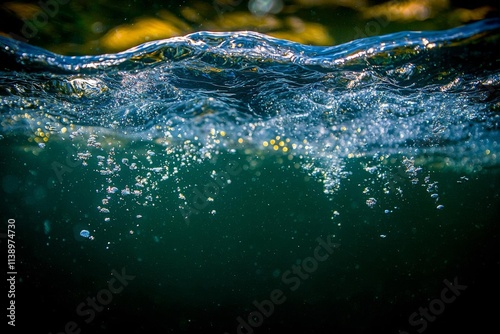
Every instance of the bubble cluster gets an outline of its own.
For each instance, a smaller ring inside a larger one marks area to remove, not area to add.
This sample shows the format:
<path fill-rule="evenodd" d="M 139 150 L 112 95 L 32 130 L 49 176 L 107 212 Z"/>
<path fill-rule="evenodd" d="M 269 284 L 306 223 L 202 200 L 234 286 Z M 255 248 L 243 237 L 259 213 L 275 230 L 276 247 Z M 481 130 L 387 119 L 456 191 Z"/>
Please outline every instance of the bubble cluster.
<path fill-rule="evenodd" d="M 412 191 L 426 191 L 436 209 L 444 209 L 438 181 L 433 179 L 432 170 L 450 168 L 465 172 L 498 165 L 499 134 L 497 128 L 498 94 L 491 90 L 500 82 L 496 54 L 488 43 L 499 39 L 497 20 L 438 33 L 406 33 L 361 40 L 337 47 L 311 47 L 274 39 L 255 33 L 199 33 L 174 39 L 149 43 L 120 54 L 95 57 L 65 57 L 42 51 L 38 55 L 21 43 L 0 38 L 2 56 L 10 61 L 0 73 L 1 137 L 25 135 L 28 151 L 36 155 L 62 143 L 71 149 L 81 171 L 93 175 L 96 197 L 94 210 L 105 225 L 126 214 L 135 219 L 146 216 L 142 209 L 161 205 L 166 192 L 175 196 L 179 210 L 193 208 L 191 192 L 197 188 L 203 195 L 199 206 L 213 217 L 221 213 L 211 206 L 219 201 L 219 191 L 235 181 L 220 164 L 222 160 L 238 156 L 240 167 L 258 177 L 260 166 L 266 158 L 303 173 L 305 179 L 321 182 L 325 196 L 331 198 L 341 189 L 343 180 L 349 179 L 353 165 L 364 173 L 360 191 L 367 209 L 391 215 L 401 201 Z M 470 55 L 466 68 L 454 55 L 458 53 Z M 205 176 L 196 172 L 201 165 L 211 172 Z M 338 219 L 339 211 L 332 207 L 332 220 Z M 161 61 L 149 62 L 152 55 L 160 57 Z M 17 66 L 20 61 L 24 65 L 21 72 Z"/>

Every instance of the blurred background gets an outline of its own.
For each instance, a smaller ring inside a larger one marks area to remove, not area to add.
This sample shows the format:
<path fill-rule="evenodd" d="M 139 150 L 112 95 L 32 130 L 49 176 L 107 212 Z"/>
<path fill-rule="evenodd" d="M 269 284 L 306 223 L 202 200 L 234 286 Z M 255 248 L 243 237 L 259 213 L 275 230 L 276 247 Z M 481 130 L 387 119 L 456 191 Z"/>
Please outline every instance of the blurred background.
<path fill-rule="evenodd" d="M 30 0 L 4 2 L 0 7 L 0 34 L 36 45 L 61 54 L 72 55 L 115 53 L 149 41 L 184 35 L 201 30 L 224 31 L 253 30 L 276 37 L 312 45 L 332 45 L 344 43 L 355 39 L 405 30 L 437 30 L 450 28 L 489 17 L 498 16 L 497 0 L 409 0 L 399 1 L 333 0 L 188 0 L 181 1 L 157 0 L 126 1 L 120 0 Z"/>

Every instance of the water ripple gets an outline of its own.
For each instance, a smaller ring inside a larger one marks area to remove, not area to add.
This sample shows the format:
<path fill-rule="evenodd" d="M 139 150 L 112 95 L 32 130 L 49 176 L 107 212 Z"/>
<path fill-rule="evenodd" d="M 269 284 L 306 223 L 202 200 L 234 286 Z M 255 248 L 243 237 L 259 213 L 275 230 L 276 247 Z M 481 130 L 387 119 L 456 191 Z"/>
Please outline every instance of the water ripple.
<path fill-rule="evenodd" d="M 200 32 L 181 37 L 147 43 L 117 54 L 76 57 L 63 56 L 0 36 L 0 117 L 2 138 L 14 133 L 35 133 L 44 126 L 54 133 L 51 138 L 62 137 L 85 128 L 122 137 L 138 136 L 155 141 L 191 140 L 200 142 L 201 148 L 213 145 L 229 148 L 242 143 L 262 149 L 262 144 L 277 136 L 289 139 L 297 156 L 309 156 L 319 161 L 310 166 L 327 166 L 336 173 L 343 160 L 355 156 L 376 156 L 393 153 L 424 156 L 458 162 L 471 161 L 483 165 L 498 166 L 498 154 L 500 97 L 498 91 L 500 78 L 498 51 L 500 32 L 500 19 L 492 19 L 444 31 L 404 32 L 358 40 L 333 47 L 307 46 L 252 32 Z M 291 154 L 292 148 L 276 145 L 268 146 L 282 153 Z M 224 140 L 209 141 L 209 133 L 225 133 Z"/>

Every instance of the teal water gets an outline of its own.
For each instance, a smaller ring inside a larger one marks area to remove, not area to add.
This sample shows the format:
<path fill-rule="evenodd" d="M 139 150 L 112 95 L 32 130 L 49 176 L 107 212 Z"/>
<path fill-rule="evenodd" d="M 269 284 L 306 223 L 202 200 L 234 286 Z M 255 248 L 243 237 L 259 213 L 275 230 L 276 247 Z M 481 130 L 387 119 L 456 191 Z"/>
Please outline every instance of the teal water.
<path fill-rule="evenodd" d="M 283 333 L 295 330 L 305 333 L 333 332 L 348 333 L 451 332 L 466 325 L 479 330 L 490 323 L 497 310 L 485 307 L 484 301 L 499 295 L 489 284 L 498 278 L 498 124 L 500 71 L 498 66 L 499 20 L 493 19 L 446 31 L 430 32 L 406 32 L 364 39 L 333 47 L 310 47 L 249 32 L 227 33 L 200 32 L 183 37 L 148 43 L 119 54 L 68 58 L 11 39 L 0 38 L 0 131 L 2 178 L 2 221 L 16 219 L 18 282 L 17 319 L 20 327 L 37 318 L 40 332 L 60 333 L 71 320 L 82 333 L 146 332 L 189 333 Z M 468 286 L 443 312 L 434 308 L 435 317 L 411 316 L 440 297 L 446 280 Z M 123 270 L 133 277 L 114 293 L 108 283 Z M 272 308 L 258 309 L 263 300 L 274 300 Z M 98 296 L 93 312 L 86 297 Z"/>

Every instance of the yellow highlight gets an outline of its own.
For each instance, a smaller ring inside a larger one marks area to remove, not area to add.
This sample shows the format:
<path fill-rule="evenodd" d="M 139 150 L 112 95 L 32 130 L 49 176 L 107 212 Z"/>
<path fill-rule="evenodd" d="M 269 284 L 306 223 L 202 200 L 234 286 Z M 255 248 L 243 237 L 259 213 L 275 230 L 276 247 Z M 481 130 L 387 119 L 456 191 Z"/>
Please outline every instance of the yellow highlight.
<path fill-rule="evenodd" d="M 221 131 L 220 134 L 223 138 L 226 134 L 226 132 L 225 131 Z"/>
<path fill-rule="evenodd" d="M 274 145 L 276 141 L 273 139 L 272 139 L 268 142 L 272 145 Z"/>
<path fill-rule="evenodd" d="M 473 9 L 469 9 L 461 8 L 456 9 L 453 14 L 457 16 L 461 22 L 466 22 L 480 20 L 484 18 L 491 12 L 495 11 L 494 7 L 487 6 L 484 6 Z"/>
<path fill-rule="evenodd" d="M 241 138 L 239 138 L 238 141 L 238 143 L 242 144 L 243 143 L 243 139 Z"/>
<path fill-rule="evenodd" d="M 283 149 L 283 152 L 287 152 L 288 150 L 288 148 L 287 147 L 283 147 L 282 151 Z"/>
<path fill-rule="evenodd" d="M 61 130 L 61 134 L 62 132 L 63 134 L 67 132 L 67 128 L 65 127 L 64 126 Z"/>
<path fill-rule="evenodd" d="M 485 152 L 486 155 L 489 155 L 491 152 L 488 148 Z"/>
<path fill-rule="evenodd" d="M 450 4 L 448 0 L 408 0 L 404 1 L 387 1 L 387 2 L 362 9 L 363 16 L 367 19 L 382 17 L 389 21 L 401 21 L 399 22 L 422 21 L 431 18 L 442 12 L 450 7 Z"/>
<path fill-rule="evenodd" d="M 285 145 L 284 141 L 280 141 L 279 144 L 279 146 L 283 147 Z"/>
<path fill-rule="evenodd" d="M 279 149 L 279 146 L 278 145 L 274 145 L 273 148 L 275 151 Z"/>
<path fill-rule="evenodd" d="M 267 147 L 269 145 L 267 141 L 264 141 L 263 144 L 264 147 Z"/>
<path fill-rule="evenodd" d="M 126 49 L 148 41 L 162 39 L 182 35 L 190 31 L 190 27 L 185 22 L 174 15 L 166 11 L 161 11 L 159 15 L 161 19 L 153 17 L 144 17 L 136 19 L 132 24 L 126 24 L 118 26 L 112 29 L 101 38 L 100 43 L 106 50 L 115 51 L 121 51 Z"/>
<path fill-rule="evenodd" d="M 334 43 L 334 39 L 330 35 L 327 28 L 319 23 L 309 22 L 303 20 L 297 17 L 287 17 L 285 20 L 286 28 L 279 31 L 271 32 L 268 34 L 277 38 L 290 40 L 304 44 L 331 45 Z"/>
<path fill-rule="evenodd" d="M 282 22 L 278 19 L 271 15 L 267 15 L 262 17 L 258 17 L 253 15 L 249 12 L 238 11 L 230 12 L 229 11 L 214 22 L 218 29 L 225 30 L 250 29 L 253 27 L 257 27 L 264 31 L 278 29 L 282 27 Z M 223 3 L 223 1 L 219 1 L 219 3 Z"/>
<path fill-rule="evenodd" d="M 38 6 L 34 4 L 28 4 L 16 2 L 12 1 L 14 2 L 7 2 L 3 4 L 4 7 L 9 10 L 15 13 L 17 17 L 24 20 L 28 20 L 32 19 L 35 14 L 37 14 L 43 10 Z"/>
<path fill-rule="evenodd" d="M 201 14 L 199 12 L 192 8 L 188 7 L 184 7 L 180 10 L 182 16 L 189 21 L 196 22 L 201 22 L 203 18 Z"/>

